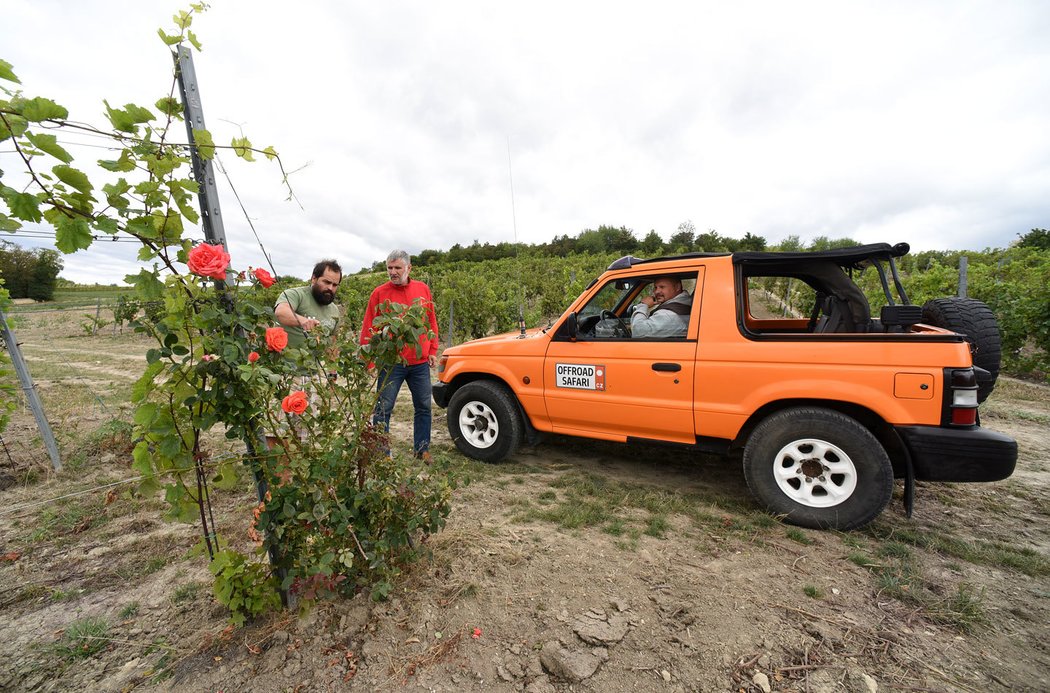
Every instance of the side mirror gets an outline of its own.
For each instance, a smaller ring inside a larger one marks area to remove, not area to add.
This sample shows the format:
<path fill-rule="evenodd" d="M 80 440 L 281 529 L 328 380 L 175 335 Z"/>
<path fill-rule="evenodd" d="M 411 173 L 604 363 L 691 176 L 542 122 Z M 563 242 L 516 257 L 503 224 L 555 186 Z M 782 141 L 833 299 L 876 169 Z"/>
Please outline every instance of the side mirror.
<path fill-rule="evenodd" d="M 563 329 L 564 333 L 570 340 L 575 341 L 579 332 L 579 326 L 578 317 L 576 312 L 571 312 L 567 317 Z"/>

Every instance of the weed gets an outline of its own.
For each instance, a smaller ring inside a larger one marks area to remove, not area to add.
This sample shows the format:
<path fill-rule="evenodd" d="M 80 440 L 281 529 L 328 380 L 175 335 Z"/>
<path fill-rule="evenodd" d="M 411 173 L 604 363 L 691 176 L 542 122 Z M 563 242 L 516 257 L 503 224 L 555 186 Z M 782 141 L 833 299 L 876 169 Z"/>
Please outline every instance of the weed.
<path fill-rule="evenodd" d="M 880 557 L 889 558 L 894 558 L 904 560 L 911 558 L 912 552 L 908 545 L 901 542 L 891 541 L 880 546 L 877 553 Z"/>
<path fill-rule="evenodd" d="M 619 537 L 625 533 L 626 529 L 624 520 L 617 518 L 603 527 L 603 531 L 608 534 Z"/>
<path fill-rule="evenodd" d="M 786 536 L 790 539 L 798 543 L 805 545 L 811 545 L 815 542 L 800 529 L 796 527 L 790 527 L 786 529 Z"/>
<path fill-rule="evenodd" d="M 54 645 L 56 653 L 69 661 L 87 658 L 103 650 L 109 644 L 109 624 L 105 619 L 93 617 L 78 620 L 72 623 L 65 631 L 60 641 Z"/>
<path fill-rule="evenodd" d="M 548 490 L 541 493 L 538 497 L 539 502 L 544 504 L 548 504 L 556 500 L 557 496 L 556 492 Z"/>
<path fill-rule="evenodd" d="M 809 597 L 815 599 L 822 599 L 824 596 L 824 592 L 820 589 L 813 585 L 808 584 L 803 587 L 803 592 Z"/>
<path fill-rule="evenodd" d="M 666 516 L 662 514 L 654 514 L 649 517 L 644 532 L 646 535 L 662 539 L 669 527 L 669 523 Z"/>
<path fill-rule="evenodd" d="M 133 601 L 122 608 L 118 615 L 120 619 L 125 620 L 137 615 L 139 610 L 140 606 L 138 601 Z"/>
<path fill-rule="evenodd" d="M 848 560 L 860 567 L 865 568 L 871 568 L 876 566 L 875 561 L 863 553 L 857 552 L 853 552 L 848 556 Z"/>
<path fill-rule="evenodd" d="M 173 593 L 171 598 L 172 604 L 179 604 L 191 601 L 197 597 L 201 587 L 201 583 L 197 582 L 192 582 L 179 586 Z"/>

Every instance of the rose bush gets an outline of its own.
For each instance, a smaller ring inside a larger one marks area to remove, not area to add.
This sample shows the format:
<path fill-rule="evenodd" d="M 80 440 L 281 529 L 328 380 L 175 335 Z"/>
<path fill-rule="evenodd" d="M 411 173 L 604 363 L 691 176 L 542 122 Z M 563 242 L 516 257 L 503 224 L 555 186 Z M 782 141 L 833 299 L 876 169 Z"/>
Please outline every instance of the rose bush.
<path fill-rule="evenodd" d="M 376 400 L 375 374 L 365 364 L 393 365 L 403 345 L 414 343 L 426 325 L 421 308 L 384 325 L 383 338 L 359 348 L 346 320 L 335 334 L 315 329 L 318 339 L 302 349 L 287 349 L 288 334 L 275 323 L 269 273 L 243 274 L 230 269 L 230 256 L 220 245 L 194 245 L 184 232 L 201 221 L 194 208 L 198 187 L 185 152 L 195 145 L 201 158 L 212 158 L 216 146 L 209 131 L 193 129 L 194 144 L 183 143 L 182 105 L 174 98 L 161 98 L 151 109 L 133 104 L 105 110 L 113 130 L 93 132 L 110 138 L 116 158 L 98 161 L 109 182 L 97 188 L 50 132 L 67 126 L 68 110 L 46 98 L 28 99 L 6 87 L 0 91 L 0 143 L 9 140 L 30 175 L 30 193 L 0 185 L 5 198 L 18 201 L 0 221 L 3 230 L 17 230 L 23 222 L 52 224 L 58 249 L 67 253 L 90 247 L 96 238 L 121 234 L 141 241 L 140 260 L 150 264 L 126 279 L 148 311 L 133 324 L 156 343 L 147 351 L 145 371 L 132 388 L 135 445 L 132 466 L 142 480 L 138 492 L 152 498 L 163 492 L 170 520 L 201 523 L 201 544 L 210 557 L 216 596 L 231 609 L 235 623 L 277 607 L 277 589 L 313 598 L 331 592 L 351 594 L 364 588 L 377 598 L 385 597 L 406 565 L 424 554 L 418 535 L 439 531 L 445 522 L 456 477 L 439 462 L 422 474 L 417 462 L 395 462 L 384 454 L 390 444 L 370 424 Z M 259 502 L 233 539 L 218 538 L 210 503 L 216 494 L 246 492 L 241 473 L 246 468 L 254 479 Z M 159 33 L 165 45 L 199 47 L 189 26 L 203 4 L 175 15 L 175 34 Z M 273 403 L 286 402 L 290 411 L 307 411 L 297 435 L 282 437 L 273 449 L 264 444 L 267 434 L 280 437 L 285 416 Z M 251 160 L 253 151 L 275 159 L 274 149 L 256 150 L 242 134 L 230 146 L 238 156 Z M 307 400 L 299 387 L 304 378 L 324 384 Z M 19 84 L 12 67 L 0 60 L 0 79 Z M 261 545 L 244 542 L 251 529 Z"/>

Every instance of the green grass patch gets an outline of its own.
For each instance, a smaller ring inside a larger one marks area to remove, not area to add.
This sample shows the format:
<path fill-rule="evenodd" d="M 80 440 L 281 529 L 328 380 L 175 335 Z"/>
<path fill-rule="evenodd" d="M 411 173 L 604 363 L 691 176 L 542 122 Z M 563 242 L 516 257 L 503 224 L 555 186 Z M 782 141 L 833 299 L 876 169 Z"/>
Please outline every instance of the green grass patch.
<path fill-rule="evenodd" d="M 1017 547 L 1003 543 L 975 539 L 964 540 L 946 533 L 905 528 L 890 528 L 880 524 L 875 524 L 864 530 L 878 540 L 905 544 L 933 551 L 939 554 L 963 560 L 973 564 L 1011 569 L 1032 577 L 1044 577 L 1050 575 L 1050 559 L 1036 551 L 1026 547 Z"/>
<path fill-rule="evenodd" d="M 89 658 L 106 648 L 109 643 L 109 624 L 104 618 L 86 618 L 73 622 L 65 631 L 61 639 L 54 646 L 55 652 L 64 659 L 71 661 Z"/>
<path fill-rule="evenodd" d="M 172 603 L 177 605 L 192 601 L 197 597 L 201 590 L 202 584 L 198 582 L 191 582 L 178 586 L 172 594 L 171 599 Z"/>
<path fill-rule="evenodd" d="M 811 584 L 803 585 L 803 592 L 809 597 L 815 599 L 823 599 L 824 593 L 821 589 Z"/>
<path fill-rule="evenodd" d="M 802 545 L 812 545 L 814 542 L 804 531 L 797 527 L 788 527 L 786 530 L 786 537 Z"/>
<path fill-rule="evenodd" d="M 140 607 L 139 601 L 133 601 L 122 608 L 118 615 L 120 619 L 125 620 L 133 617 L 138 614 Z"/>
<path fill-rule="evenodd" d="M 648 518 L 644 532 L 646 535 L 657 538 L 663 538 L 670 526 L 666 515 L 660 514 L 654 514 Z"/>

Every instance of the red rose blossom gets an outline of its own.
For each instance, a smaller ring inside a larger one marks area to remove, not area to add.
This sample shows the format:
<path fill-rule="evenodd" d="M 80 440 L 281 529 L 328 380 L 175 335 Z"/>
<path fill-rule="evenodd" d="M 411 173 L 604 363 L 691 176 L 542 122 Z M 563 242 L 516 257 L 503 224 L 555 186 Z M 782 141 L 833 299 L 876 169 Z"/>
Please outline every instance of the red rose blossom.
<path fill-rule="evenodd" d="M 266 270 L 261 268 L 257 268 L 252 271 L 255 277 L 264 288 L 268 288 L 275 283 L 275 278 Z"/>
<path fill-rule="evenodd" d="M 283 328 L 279 327 L 266 328 L 265 336 L 265 340 L 268 350 L 277 352 L 281 352 L 288 345 L 288 334 Z"/>
<path fill-rule="evenodd" d="M 230 256 L 221 245 L 201 244 L 191 249 L 188 254 L 187 265 L 191 272 L 200 276 L 222 280 L 226 279 L 226 271 L 230 261 Z"/>
<path fill-rule="evenodd" d="M 294 391 L 282 400 L 282 409 L 287 413 L 297 414 L 302 414 L 308 406 L 308 399 L 305 391 Z"/>
<path fill-rule="evenodd" d="M 253 351 L 249 353 L 247 358 L 250 363 L 255 363 L 259 359 L 259 355 L 257 351 Z"/>

